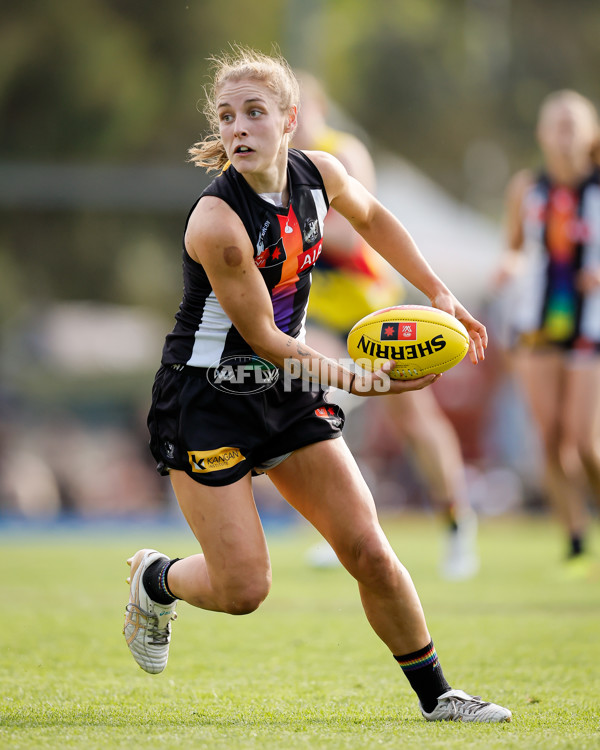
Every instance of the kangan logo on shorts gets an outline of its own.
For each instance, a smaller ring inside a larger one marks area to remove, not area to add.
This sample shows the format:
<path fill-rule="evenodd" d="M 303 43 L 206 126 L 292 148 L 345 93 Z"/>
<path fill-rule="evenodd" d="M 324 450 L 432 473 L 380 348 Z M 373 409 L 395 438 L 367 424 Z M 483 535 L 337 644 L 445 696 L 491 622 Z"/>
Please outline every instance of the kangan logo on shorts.
<path fill-rule="evenodd" d="M 265 391 L 272 387 L 279 379 L 279 369 L 270 362 L 254 355 L 246 356 L 228 356 L 212 364 L 207 370 L 207 379 L 215 389 L 225 393 L 237 395 L 247 395 Z"/>
<path fill-rule="evenodd" d="M 237 447 L 222 447 L 215 450 L 209 451 L 188 451 L 189 460 L 194 473 L 205 473 L 227 469 L 246 459 Z"/>

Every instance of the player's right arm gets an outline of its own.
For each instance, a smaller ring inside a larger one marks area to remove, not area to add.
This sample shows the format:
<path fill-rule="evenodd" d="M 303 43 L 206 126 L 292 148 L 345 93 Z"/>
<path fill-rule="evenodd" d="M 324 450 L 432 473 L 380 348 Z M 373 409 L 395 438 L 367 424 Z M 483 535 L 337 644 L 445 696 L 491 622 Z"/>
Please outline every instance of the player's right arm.
<path fill-rule="evenodd" d="M 190 218 L 185 237 L 186 250 L 192 259 L 201 264 L 206 272 L 218 301 L 229 318 L 253 351 L 279 367 L 290 367 L 290 362 L 311 375 L 317 374 L 322 385 L 329 385 L 348 390 L 354 374 L 348 369 L 280 330 L 275 323 L 271 298 L 263 278 L 254 261 L 253 248 L 244 226 L 238 215 L 221 199 L 207 195 L 199 201 Z M 387 381 L 387 376 L 379 372 L 360 375 L 360 387 L 352 389 L 360 395 L 375 395 L 381 393 L 380 381 Z M 392 381 L 388 391 L 399 393 L 409 390 L 417 390 L 433 383 L 437 377 L 429 375 L 412 381 Z"/>
<path fill-rule="evenodd" d="M 533 174 L 528 170 L 523 170 L 514 175 L 507 188 L 505 202 L 505 227 L 506 249 L 502 256 L 498 269 L 494 275 L 493 284 L 498 287 L 502 286 L 515 277 L 521 269 L 523 259 L 522 250 L 524 242 L 523 221 L 523 208 L 525 196 L 533 181 Z"/>

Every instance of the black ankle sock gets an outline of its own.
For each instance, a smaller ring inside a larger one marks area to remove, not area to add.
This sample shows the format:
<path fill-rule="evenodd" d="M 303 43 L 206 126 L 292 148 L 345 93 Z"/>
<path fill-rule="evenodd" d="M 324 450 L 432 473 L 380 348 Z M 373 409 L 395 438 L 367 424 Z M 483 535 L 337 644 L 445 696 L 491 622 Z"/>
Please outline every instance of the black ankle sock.
<path fill-rule="evenodd" d="M 146 592 L 151 599 L 159 604 L 168 605 L 173 603 L 177 598 L 173 595 L 168 586 L 167 577 L 168 570 L 173 563 L 180 559 L 179 558 L 168 560 L 161 558 L 148 566 L 143 575 L 142 580 Z"/>
<path fill-rule="evenodd" d="M 423 708 L 428 714 L 437 706 L 437 697 L 451 689 L 445 678 L 432 641 L 427 646 L 415 652 L 400 656 L 396 655 L 394 657 L 401 667 L 411 686 L 416 693 Z"/>
<path fill-rule="evenodd" d="M 456 508 L 454 502 L 446 506 L 444 513 L 448 529 L 451 533 L 455 533 L 458 529 L 458 522 Z"/>
<path fill-rule="evenodd" d="M 583 545 L 583 540 L 581 536 L 577 535 L 573 535 L 570 537 L 570 541 L 568 557 L 572 558 L 582 554 L 584 550 Z"/>

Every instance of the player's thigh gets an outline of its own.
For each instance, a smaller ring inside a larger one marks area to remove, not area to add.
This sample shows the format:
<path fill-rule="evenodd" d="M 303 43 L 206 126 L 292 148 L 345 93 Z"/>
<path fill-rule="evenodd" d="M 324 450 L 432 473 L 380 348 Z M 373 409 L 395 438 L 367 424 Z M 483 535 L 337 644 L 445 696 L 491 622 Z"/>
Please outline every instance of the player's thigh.
<path fill-rule="evenodd" d="M 548 439 L 557 428 L 560 422 L 562 393 L 564 382 L 565 356 L 563 352 L 556 350 L 542 351 L 521 351 L 516 354 L 514 361 L 514 371 L 520 383 L 533 417 L 541 430 L 544 438 Z"/>
<path fill-rule="evenodd" d="M 284 462 L 269 472 L 269 476 L 284 498 L 310 522 L 332 545 L 339 552 L 352 548 L 360 539 L 381 533 L 371 493 L 343 437 L 315 443 L 297 450 Z"/>
<path fill-rule="evenodd" d="M 170 476 L 174 491 L 183 514 L 202 548 L 211 577 L 221 579 L 248 579 L 260 576 L 270 570 L 269 555 L 263 528 L 258 514 L 253 495 L 250 474 L 232 484 L 219 487 L 206 486 L 195 481 L 184 472 L 171 470 Z"/>
<path fill-rule="evenodd" d="M 594 357 L 589 359 L 575 359 L 566 370 L 564 392 L 562 418 L 562 426 L 564 435 L 571 443 L 579 445 L 585 451 L 594 441 L 600 440 L 600 357 Z"/>

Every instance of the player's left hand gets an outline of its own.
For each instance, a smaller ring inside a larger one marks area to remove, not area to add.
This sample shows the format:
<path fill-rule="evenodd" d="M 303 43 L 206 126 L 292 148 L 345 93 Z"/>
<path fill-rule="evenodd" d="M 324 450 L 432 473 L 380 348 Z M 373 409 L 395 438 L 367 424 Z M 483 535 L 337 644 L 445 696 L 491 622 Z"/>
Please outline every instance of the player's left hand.
<path fill-rule="evenodd" d="M 436 308 L 444 311 L 456 317 L 466 328 L 470 338 L 469 349 L 469 356 L 472 363 L 475 364 L 485 359 L 485 350 L 488 344 L 488 338 L 487 331 L 484 325 L 472 316 L 456 298 L 450 293 L 438 294 L 435 298 L 431 299 L 432 306 Z"/>

